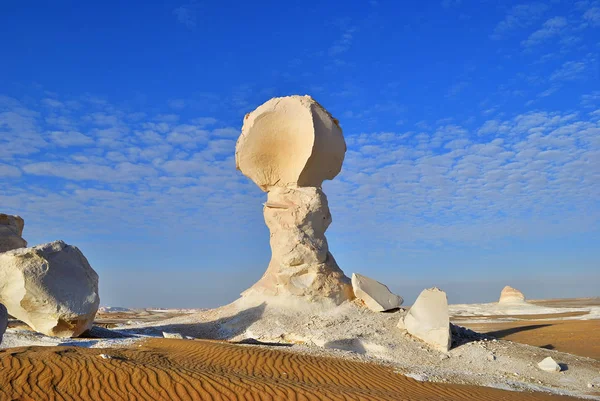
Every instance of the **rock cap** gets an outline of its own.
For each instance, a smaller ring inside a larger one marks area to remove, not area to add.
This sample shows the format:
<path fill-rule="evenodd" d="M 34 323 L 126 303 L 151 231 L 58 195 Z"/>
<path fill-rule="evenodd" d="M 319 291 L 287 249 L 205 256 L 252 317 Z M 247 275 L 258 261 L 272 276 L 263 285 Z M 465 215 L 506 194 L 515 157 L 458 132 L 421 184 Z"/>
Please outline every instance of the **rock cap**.
<path fill-rule="evenodd" d="M 341 171 L 346 149 L 346 145 L 339 123 L 318 103 L 311 96 L 293 96 L 273 98 L 245 116 L 241 134 L 236 144 L 236 168 L 249 178 L 264 191 L 276 186 L 283 187 L 295 186 L 302 187 L 320 187 L 324 180 L 333 178 Z"/>

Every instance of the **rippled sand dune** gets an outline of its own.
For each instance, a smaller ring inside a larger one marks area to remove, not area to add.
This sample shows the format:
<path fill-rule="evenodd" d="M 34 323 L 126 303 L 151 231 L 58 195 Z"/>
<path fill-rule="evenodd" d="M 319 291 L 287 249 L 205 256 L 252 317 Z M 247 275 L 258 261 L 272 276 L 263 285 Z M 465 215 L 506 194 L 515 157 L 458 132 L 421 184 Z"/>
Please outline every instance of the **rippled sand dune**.
<path fill-rule="evenodd" d="M 419 382 L 396 373 L 392 369 L 377 365 L 332 358 L 318 357 L 260 347 L 235 345 L 221 342 L 152 339 L 131 348 L 91 349 L 72 347 L 25 347 L 0 350 L 0 399 L 39 400 L 279 400 L 460 400 L 555 400 L 571 398 L 535 393 L 518 393 L 486 388 Z"/>
<path fill-rule="evenodd" d="M 471 324 L 464 325 L 474 330 L 506 340 L 569 353 L 600 360 L 600 320 L 546 320 L 527 320 L 506 322 Z"/>

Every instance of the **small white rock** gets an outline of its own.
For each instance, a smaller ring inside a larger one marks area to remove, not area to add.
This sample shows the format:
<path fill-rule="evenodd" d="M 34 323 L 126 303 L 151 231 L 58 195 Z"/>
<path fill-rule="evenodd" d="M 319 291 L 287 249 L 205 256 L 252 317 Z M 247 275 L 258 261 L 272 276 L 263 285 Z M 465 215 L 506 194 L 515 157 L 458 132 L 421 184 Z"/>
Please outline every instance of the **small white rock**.
<path fill-rule="evenodd" d="M 174 333 L 164 332 L 162 333 L 164 338 L 175 339 L 184 339 L 184 337 L 179 333 Z"/>
<path fill-rule="evenodd" d="M 106 354 L 99 354 L 99 356 L 103 359 L 112 359 L 112 357 Z"/>
<path fill-rule="evenodd" d="M 539 363 L 538 362 L 538 367 L 543 370 L 549 372 L 561 372 L 561 368 L 552 357 L 547 357 Z"/>

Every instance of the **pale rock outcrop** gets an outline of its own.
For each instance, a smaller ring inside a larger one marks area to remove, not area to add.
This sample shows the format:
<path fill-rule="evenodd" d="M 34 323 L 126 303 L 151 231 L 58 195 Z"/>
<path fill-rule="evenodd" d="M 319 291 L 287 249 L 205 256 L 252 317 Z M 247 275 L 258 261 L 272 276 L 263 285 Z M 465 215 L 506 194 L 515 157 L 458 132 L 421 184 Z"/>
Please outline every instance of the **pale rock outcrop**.
<path fill-rule="evenodd" d="M 452 340 L 450 327 L 447 297 L 445 292 L 437 288 L 432 288 L 423 290 L 409 311 L 399 323 L 398 327 L 406 330 L 412 335 L 431 345 L 435 349 L 446 352 L 450 349 Z"/>
<path fill-rule="evenodd" d="M 242 295 L 246 297 L 256 296 L 260 298 L 276 297 L 280 300 L 287 296 L 292 304 L 299 299 L 313 301 L 331 301 L 336 304 L 354 298 L 349 278 L 345 276 L 329 252 L 325 232 L 332 221 L 326 197 L 320 187 L 324 179 L 332 179 L 340 172 L 346 149 L 345 141 L 337 121 L 321 106 L 309 96 L 290 96 L 270 100 L 245 116 L 242 132 L 236 144 L 236 166 L 245 175 L 251 179 L 264 191 L 268 192 L 267 201 L 264 206 L 265 221 L 270 231 L 271 260 L 263 277 Z"/>
<path fill-rule="evenodd" d="M 50 336 L 65 337 L 76 337 L 91 327 L 99 305 L 98 284 L 98 276 L 78 248 L 66 244 L 61 240 L 33 247 L 17 249 L 0 254 L 0 302 L 6 306 L 10 314 L 27 324 L 36 331 Z"/>
<path fill-rule="evenodd" d="M 525 297 L 523 293 L 516 289 L 509 286 L 505 286 L 501 292 L 501 294 L 498 303 L 503 304 L 512 304 L 525 303 Z"/>
<path fill-rule="evenodd" d="M 354 295 L 359 299 L 363 301 L 368 308 L 376 312 L 381 312 L 398 308 L 403 302 L 403 298 L 392 293 L 387 286 L 377 281 L 365 276 L 359 274 L 353 273 L 351 279 Z"/>
<path fill-rule="evenodd" d="M 24 220 L 19 216 L 8 215 L 0 213 L 0 253 L 15 249 L 27 247 L 27 242 L 21 237 L 24 227 Z"/>
<path fill-rule="evenodd" d="M 0 304 L 0 345 L 2 342 L 3 336 L 8 326 L 8 312 L 6 308 L 3 304 Z"/>
<path fill-rule="evenodd" d="M 560 372 L 561 368 L 559 364 L 552 358 L 551 357 L 547 357 L 539 363 L 538 362 L 538 367 L 542 370 L 549 372 Z"/>

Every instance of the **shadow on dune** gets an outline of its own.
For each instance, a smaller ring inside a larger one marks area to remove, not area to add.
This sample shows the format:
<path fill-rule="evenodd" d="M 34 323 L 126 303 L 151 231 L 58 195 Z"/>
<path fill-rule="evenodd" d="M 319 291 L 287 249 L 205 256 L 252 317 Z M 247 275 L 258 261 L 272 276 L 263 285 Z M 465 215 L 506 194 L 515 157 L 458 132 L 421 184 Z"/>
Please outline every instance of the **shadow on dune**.
<path fill-rule="evenodd" d="M 159 320 L 154 327 L 127 328 L 109 331 L 117 332 L 125 336 L 137 334 L 162 337 L 163 332 L 179 334 L 200 339 L 213 339 L 228 340 L 244 332 L 255 322 L 261 318 L 266 307 L 265 302 L 257 306 L 243 310 L 234 315 L 207 322 L 163 324 Z"/>
<path fill-rule="evenodd" d="M 245 339 L 231 342 L 232 344 L 251 345 L 269 346 L 280 347 L 290 347 L 294 345 L 292 344 L 287 343 L 265 342 L 261 341 L 251 338 L 247 338 Z"/>
<path fill-rule="evenodd" d="M 354 352 L 360 354 L 365 354 L 367 351 L 360 340 L 361 339 L 349 338 L 347 339 L 342 339 L 331 341 L 324 344 L 324 348 L 328 349 L 335 349 Z"/>
<path fill-rule="evenodd" d="M 534 330 L 544 327 L 552 326 L 552 324 L 539 324 L 535 325 L 531 325 L 516 327 L 508 329 L 501 330 L 484 333 L 488 336 L 491 336 L 497 338 L 503 338 L 508 336 L 514 334 L 525 331 Z"/>

